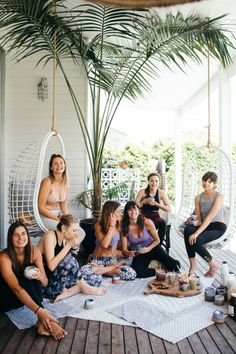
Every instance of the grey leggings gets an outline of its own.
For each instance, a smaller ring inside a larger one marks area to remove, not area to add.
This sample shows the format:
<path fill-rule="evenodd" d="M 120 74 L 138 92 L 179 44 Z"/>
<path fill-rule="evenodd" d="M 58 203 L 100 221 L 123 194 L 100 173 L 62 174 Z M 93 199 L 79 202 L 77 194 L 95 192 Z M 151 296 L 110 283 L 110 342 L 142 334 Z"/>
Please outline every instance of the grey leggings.
<path fill-rule="evenodd" d="M 198 253 L 205 261 L 209 263 L 212 259 L 212 257 L 209 252 L 203 245 L 207 244 L 208 243 L 221 237 L 225 232 L 227 227 L 225 223 L 219 222 L 214 222 L 209 224 L 207 228 L 197 237 L 196 242 L 195 244 L 191 245 L 189 243 L 189 237 L 194 233 L 195 233 L 198 228 L 192 225 L 187 226 L 184 231 L 184 236 L 185 244 L 187 252 L 189 258 L 194 258 L 196 253 Z"/>

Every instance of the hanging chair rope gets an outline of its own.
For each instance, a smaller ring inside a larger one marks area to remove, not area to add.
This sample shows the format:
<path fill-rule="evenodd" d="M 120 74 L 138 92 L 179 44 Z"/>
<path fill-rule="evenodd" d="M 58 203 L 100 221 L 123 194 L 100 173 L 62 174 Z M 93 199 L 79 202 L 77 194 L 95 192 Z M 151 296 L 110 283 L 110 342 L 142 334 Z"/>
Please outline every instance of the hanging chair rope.
<path fill-rule="evenodd" d="M 211 87 L 210 83 L 211 79 L 210 72 L 210 55 L 209 50 L 208 48 L 207 57 L 207 69 L 208 78 L 207 76 L 208 96 L 208 127 L 207 125 L 208 132 L 207 147 L 210 148 L 211 146 Z"/>
<path fill-rule="evenodd" d="M 56 109 L 56 50 L 57 52 L 56 43 L 56 31 L 54 31 L 53 36 L 53 80 L 52 84 L 53 82 L 52 108 L 52 123 L 51 130 L 57 133 L 56 126 L 56 113 L 55 115 Z M 52 6 L 52 12 L 53 16 L 56 16 L 56 6 L 55 1 L 53 1 Z"/>

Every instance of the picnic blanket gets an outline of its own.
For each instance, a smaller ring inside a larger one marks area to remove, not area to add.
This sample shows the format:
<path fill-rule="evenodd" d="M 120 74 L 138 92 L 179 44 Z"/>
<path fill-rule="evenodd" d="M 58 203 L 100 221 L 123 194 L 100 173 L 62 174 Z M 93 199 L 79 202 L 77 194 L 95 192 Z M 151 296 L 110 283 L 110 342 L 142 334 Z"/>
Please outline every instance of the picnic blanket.
<path fill-rule="evenodd" d="M 144 295 L 143 292 L 151 278 L 145 279 L 136 279 L 133 281 L 123 281 L 116 285 L 111 283 L 111 279 L 107 278 L 103 284 L 109 291 L 103 296 L 91 296 L 79 294 L 53 304 L 46 300 L 44 302 L 45 307 L 57 318 L 68 316 L 72 317 L 118 324 L 122 325 L 137 326 L 168 341 L 175 343 L 212 324 L 211 317 L 214 310 L 220 308 L 212 303 L 204 302 L 204 291 L 200 294 L 195 296 L 183 298 L 170 297 L 156 294 L 150 295 Z M 28 328 L 36 324 L 37 316 L 25 306 L 19 309 L 7 312 L 8 316 L 11 320 L 18 328 L 23 329 Z M 89 298 L 94 298 L 94 308 L 88 310 L 84 309 L 84 301 Z M 203 286 L 210 286 L 214 279 L 202 279 Z"/>

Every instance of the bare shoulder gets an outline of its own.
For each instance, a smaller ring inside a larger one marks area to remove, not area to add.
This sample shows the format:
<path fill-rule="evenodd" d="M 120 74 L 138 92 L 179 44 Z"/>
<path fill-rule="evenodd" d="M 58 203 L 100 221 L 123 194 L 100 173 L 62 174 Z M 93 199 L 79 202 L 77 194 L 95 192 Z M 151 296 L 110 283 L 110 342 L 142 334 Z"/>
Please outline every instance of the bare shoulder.
<path fill-rule="evenodd" d="M 145 188 L 142 188 L 139 190 L 137 195 L 140 196 L 141 196 L 145 195 Z"/>
<path fill-rule="evenodd" d="M 47 187 L 51 187 L 51 183 L 52 185 L 50 178 L 49 177 L 45 177 L 41 182 L 41 186 Z"/>
<path fill-rule="evenodd" d="M 1 251 L 0 254 L 0 264 L 5 265 L 8 263 L 11 264 L 11 260 L 7 252 L 5 251 Z"/>
<path fill-rule="evenodd" d="M 152 220 L 147 218 L 145 218 L 144 221 L 144 227 L 145 225 L 148 229 L 149 227 L 154 225 Z"/>

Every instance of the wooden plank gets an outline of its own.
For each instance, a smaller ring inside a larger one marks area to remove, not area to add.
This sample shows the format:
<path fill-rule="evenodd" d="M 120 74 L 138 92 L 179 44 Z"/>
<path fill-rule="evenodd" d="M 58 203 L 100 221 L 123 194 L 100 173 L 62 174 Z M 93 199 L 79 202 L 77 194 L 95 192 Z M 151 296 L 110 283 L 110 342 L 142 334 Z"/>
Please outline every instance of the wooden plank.
<path fill-rule="evenodd" d="M 212 354 L 218 354 L 222 353 L 220 351 L 214 342 L 209 333 L 206 329 L 204 329 L 198 332 L 197 333 L 201 341 L 206 349 L 207 353 Z"/>
<path fill-rule="evenodd" d="M 136 328 L 135 331 L 136 331 L 136 335 L 138 347 L 138 352 L 144 354 L 152 354 L 152 351 L 150 342 L 149 337 L 147 332 L 140 329 L 141 328 Z"/>
<path fill-rule="evenodd" d="M 222 353 L 227 354 L 232 354 L 234 353 L 232 349 L 230 347 L 228 343 L 225 339 L 221 332 L 219 330 L 216 325 L 212 325 L 207 328 L 207 329 L 211 336 L 213 340 L 221 352 Z"/>
<path fill-rule="evenodd" d="M 100 325 L 99 337 L 98 348 L 98 354 L 110 354 L 111 352 L 111 323 L 107 323 L 101 322 Z"/>
<path fill-rule="evenodd" d="M 167 353 L 164 345 L 164 341 L 158 337 L 152 334 L 149 334 L 149 337 L 152 350 L 154 354 L 165 354 Z"/>
<path fill-rule="evenodd" d="M 84 352 L 85 345 L 87 336 L 87 333 L 89 321 L 88 320 L 84 320 L 80 319 L 78 321 L 77 319 L 77 324 L 75 329 L 73 341 L 71 349 L 71 354 L 83 354 Z"/>
<path fill-rule="evenodd" d="M 64 328 L 68 333 L 68 334 L 64 339 L 60 341 L 57 351 L 57 354 L 62 354 L 66 353 L 71 352 L 71 349 L 74 337 L 75 330 L 77 323 L 77 319 L 75 318 L 68 317 Z"/>
<path fill-rule="evenodd" d="M 124 326 L 124 337 L 125 353 L 127 354 L 131 354 L 138 353 L 138 348 L 136 338 L 136 334 L 135 329 L 134 327 Z"/>
<path fill-rule="evenodd" d="M 49 338 L 49 337 L 37 335 L 33 344 L 29 352 L 29 354 L 42 354 Z"/>
<path fill-rule="evenodd" d="M 111 344 L 112 348 L 111 353 L 114 354 L 124 354 L 125 352 L 124 346 L 124 342 L 123 327 L 120 325 L 112 324 L 112 329 Z"/>
<path fill-rule="evenodd" d="M 95 321 L 89 321 L 87 336 L 84 353 L 87 354 L 97 354 L 98 343 L 99 331 L 99 322 Z"/>
<path fill-rule="evenodd" d="M 196 333 L 188 337 L 189 342 L 193 351 L 193 352 L 198 353 L 205 353 L 206 351 L 206 350 L 197 334 Z"/>
<path fill-rule="evenodd" d="M 165 349 L 166 347 L 166 352 L 169 354 L 179 354 L 180 352 L 176 344 L 171 343 L 167 341 L 164 341 Z"/>
<path fill-rule="evenodd" d="M 4 354 L 15 353 L 21 341 L 24 336 L 24 330 L 15 329 L 15 330 L 12 336 L 11 337 L 10 342 L 9 340 L 5 347 L 5 348 L 0 352 Z"/>
<path fill-rule="evenodd" d="M 10 339 L 11 341 L 11 338 L 16 330 L 16 326 L 10 321 L 6 315 L 2 315 L 1 324 L 2 326 L 0 332 L 0 354 L 4 349 L 4 348 L 7 344 Z"/>
<path fill-rule="evenodd" d="M 24 353 L 28 353 L 32 347 L 34 342 L 37 337 L 37 331 L 36 327 L 33 327 L 25 331 L 24 334 L 25 334 L 15 353 L 19 353 L 20 354 Z"/>
<path fill-rule="evenodd" d="M 220 325 L 217 325 L 217 327 L 223 335 L 224 337 L 227 341 L 235 354 L 236 352 L 236 339 L 235 335 L 227 325 L 228 324 L 224 323 Z"/>
<path fill-rule="evenodd" d="M 177 344 L 178 350 L 179 348 L 180 353 L 184 354 L 188 353 L 189 354 L 194 353 L 189 343 L 187 338 L 185 339 L 184 339 L 178 342 Z"/>

